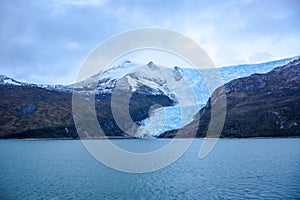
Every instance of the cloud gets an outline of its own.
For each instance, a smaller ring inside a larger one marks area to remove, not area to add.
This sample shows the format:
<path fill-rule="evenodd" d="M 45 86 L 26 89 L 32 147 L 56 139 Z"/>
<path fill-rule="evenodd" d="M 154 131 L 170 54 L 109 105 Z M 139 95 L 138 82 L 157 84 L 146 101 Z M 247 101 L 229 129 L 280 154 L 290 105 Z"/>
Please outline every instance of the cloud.
<path fill-rule="evenodd" d="M 57 4 L 66 4 L 78 6 L 101 6 L 107 3 L 109 1 L 107 0 L 55 0 L 53 1 Z"/>
<path fill-rule="evenodd" d="M 74 74 L 90 51 L 101 42 L 115 34 L 137 28 L 146 27 L 154 27 L 172 29 L 190 37 L 200 44 L 207 52 L 217 66 L 256 62 L 300 55 L 300 28 L 299 24 L 300 12 L 300 5 L 299 1 L 288 0 L 284 1 L 274 0 L 259 1 L 253 0 L 230 0 L 225 2 L 205 0 L 201 1 L 174 1 L 170 3 L 166 1 L 142 1 L 134 0 L 130 1 L 82 0 L 67 0 L 39 1 L 29 0 L 25 3 L 20 0 L 13 0 L 9 1 L 0 1 L 0 74 L 4 73 L 9 76 L 31 82 L 56 83 L 67 83 L 73 80 L 69 74 Z"/>

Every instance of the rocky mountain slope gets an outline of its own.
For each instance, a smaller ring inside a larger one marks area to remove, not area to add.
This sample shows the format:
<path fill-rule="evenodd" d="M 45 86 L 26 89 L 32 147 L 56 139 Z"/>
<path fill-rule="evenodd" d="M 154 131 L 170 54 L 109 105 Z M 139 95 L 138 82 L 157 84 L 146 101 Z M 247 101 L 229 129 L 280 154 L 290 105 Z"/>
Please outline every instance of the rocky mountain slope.
<path fill-rule="evenodd" d="M 254 74 L 248 77 L 236 79 L 225 84 L 227 104 L 227 109 L 226 118 L 221 137 L 275 137 L 300 136 L 300 60 L 299 58 L 283 66 L 278 67 L 265 74 Z M 210 121 L 212 103 L 210 98 L 205 106 L 196 114 L 200 117 L 200 121 L 195 120 L 181 129 L 185 132 L 179 137 L 190 137 L 192 130 L 197 130 L 197 137 L 205 137 Z M 161 134 L 160 137 L 175 137 L 177 130 L 172 130 Z M 219 93 L 217 88 L 213 95 Z M 218 103 L 218 99 L 213 103 Z"/>

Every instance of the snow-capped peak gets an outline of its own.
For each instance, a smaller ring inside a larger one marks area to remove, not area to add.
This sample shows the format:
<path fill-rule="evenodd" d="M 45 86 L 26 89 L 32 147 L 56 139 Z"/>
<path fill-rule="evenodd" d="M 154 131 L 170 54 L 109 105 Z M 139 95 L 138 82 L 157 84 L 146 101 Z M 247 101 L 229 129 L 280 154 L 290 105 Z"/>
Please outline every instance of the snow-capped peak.
<path fill-rule="evenodd" d="M 11 78 L 4 75 L 0 75 L 0 85 L 12 85 L 19 86 L 34 87 L 38 87 L 50 90 L 54 90 L 64 92 L 72 92 L 72 90 L 73 90 L 71 86 L 56 85 L 40 84 L 25 83 L 23 82 L 17 81 Z"/>
<path fill-rule="evenodd" d="M 122 90 L 128 89 L 132 92 L 138 91 L 141 92 L 145 92 L 149 94 L 156 95 L 165 95 L 169 97 L 176 102 L 179 100 L 175 96 L 175 94 L 188 92 L 186 91 L 192 92 L 188 88 L 189 86 L 183 78 L 183 71 L 178 67 L 170 68 L 158 65 L 151 61 L 147 64 L 143 66 L 135 68 L 129 73 L 124 76 L 118 81 L 117 86 L 118 89 L 124 89 Z"/>
<path fill-rule="evenodd" d="M 24 85 L 24 84 L 20 82 L 8 77 L 4 75 L 0 75 L 0 84 L 6 84 L 17 85 L 21 86 L 19 85 Z"/>
<path fill-rule="evenodd" d="M 120 64 L 109 68 L 99 73 L 98 76 L 100 76 L 100 78 L 104 78 L 115 79 L 121 78 L 123 76 L 131 70 L 137 67 L 141 66 L 141 64 L 135 63 L 128 60 L 124 61 Z"/>
<path fill-rule="evenodd" d="M 175 80 L 178 81 L 183 78 L 183 71 L 180 67 L 176 66 L 175 66 L 173 70 Z"/>
<path fill-rule="evenodd" d="M 153 70 L 157 69 L 157 67 L 154 63 L 153 61 L 150 61 L 146 66 L 151 69 Z"/>

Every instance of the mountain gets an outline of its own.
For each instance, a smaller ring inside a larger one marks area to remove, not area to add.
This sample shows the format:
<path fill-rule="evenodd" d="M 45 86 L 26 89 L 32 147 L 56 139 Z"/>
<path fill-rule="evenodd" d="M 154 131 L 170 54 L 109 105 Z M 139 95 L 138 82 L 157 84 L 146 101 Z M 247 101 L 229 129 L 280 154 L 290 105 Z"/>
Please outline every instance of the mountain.
<path fill-rule="evenodd" d="M 191 68 L 182 68 L 177 66 L 166 68 L 158 65 L 151 61 L 146 65 L 126 60 L 121 63 L 93 76 L 85 81 L 67 86 L 67 88 L 74 88 L 77 90 L 90 90 L 92 85 L 91 84 L 95 79 L 99 81 L 96 88 L 97 92 L 105 94 L 112 93 L 118 80 L 127 75 L 126 79 L 133 80 L 132 84 L 135 82 L 143 82 L 144 85 L 149 85 L 149 80 L 151 85 L 155 88 L 159 88 L 165 92 L 170 92 L 167 83 L 167 81 L 173 80 L 168 74 L 172 75 L 176 79 L 184 77 L 188 84 L 193 88 L 198 100 L 198 104 L 205 104 L 210 95 L 202 76 L 199 73 L 197 69 Z M 226 83 L 237 78 L 248 76 L 254 73 L 265 73 L 276 67 L 281 66 L 297 58 L 296 57 L 289 58 L 257 64 L 244 64 L 232 66 L 228 66 L 217 68 L 224 83 Z M 141 80 L 137 80 L 137 77 L 145 76 Z M 205 69 L 202 71 L 209 71 L 212 69 Z M 157 80 L 150 77 L 151 76 L 157 77 Z M 159 77 L 165 76 L 163 80 Z M 134 85 L 138 86 L 139 84 Z"/>
<path fill-rule="evenodd" d="M 19 82 L 5 76 L 1 76 L 0 83 L 0 113 L 1 117 L 0 124 L 0 138 L 77 138 L 78 136 L 74 125 L 72 111 L 72 91 L 76 91 L 82 98 L 82 104 L 91 104 L 88 93 L 94 93 L 95 97 L 95 105 L 98 121 L 107 136 L 128 136 L 118 126 L 113 117 L 111 99 L 112 101 L 112 92 L 103 87 L 103 78 L 98 83 L 98 87 L 96 91 L 92 90 L 89 84 L 93 80 L 87 80 L 80 84 L 73 85 L 74 89 L 70 86 L 54 86 L 30 84 Z M 164 79 L 155 78 L 155 74 L 161 74 L 161 68 L 151 63 L 149 65 L 143 66 L 138 70 L 122 77 L 118 83 L 123 83 L 117 87 L 112 89 L 118 90 L 118 94 L 116 102 L 114 105 L 116 110 L 122 115 L 123 107 L 123 100 L 126 95 L 130 94 L 129 105 L 129 113 L 134 122 L 138 123 L 143 120 L 149 117 L 149 111 L 152 105 L 171 106 L 177 103 L 170 97 L 162 83 L 171 82 Z M 85 134 L 87 138 L 94 137 L 98 137 L 91 131 Z M 152 72 L 151 76 L 153 80 L 143 74 L 142 71 Z M 147 85 L 142 83 L 148 79 Z M 128 124 L 133 122 L 123 121 Z"/>
<path fill-rule="evenodd" d="M 72 86 L 56 85 L 38 84 L 26 83 L 18 81 L 15 80 L 11 78 L 4 75 L 0 75 L 0 85 L 13 85 L 17 86 L 32 87 L 37 87 L 46 89 L 51 90 L 70 93 L 73 91 L 73 87 Z"/>
<path fill-rule="evenodd" d="M 176 99 L 174 95 L 170 90 L 170 87 L 172 87 L 172 83 L 180 81 L 180 76 L 181 70 L 177 67 L 173 68 L 168 68 L 158 65 L 151 61 L 145 65 L 136 64 L 129 61 L 124 61 L 121 65 L 115 66 L 93 76 L 86 80 L 72 85 L 73 88 L 77 91 L 89 91 L 93 90 L 92 85 L 93 82 L 98 81 L 96 88 L 96 94 L 112 94 L 116 87 L 124 90 L 133 92 L 138 91 L 141 93 L 151 94 L 155 95 L 162 94 L 168 95 L 170 98 L 174 98 L 175 101 Z"/>
<path fill-rule="evenodd" d="M 198 110 L 205 106 L 206 103 L 210 96 L 210 93 L 204 81 L 202 76 L 196 69 L 192 68 L 181 68 L 177 66 L 173 68 L 169 68 L 169 72 L 171 75 L 173 71 L 184 78 L 192 89 L 197 98 L 197 105 L 187 105 L 185 106 L 181 105 L 169 106 L 157 109 L 153 111 L 151 118 L 144 119 L 141 123 L 141 129 L 144 129 L 144 131 L 151 135 L 156 136 L 170 130 L 178 129 L 186 125 L 192 121 L 194 116 Z M 226 83 L 234 79 L 248 76 L 254 73 L 266 73 L 275 68 L 276 67 L 284 65 L 293 60 L 297 59 L 298 57 L 289 58 L 257 64 L 244 64 L 233 66 L 226 66 L 217 69 L 224 83 Z M 204 69 L 199 72 L 205 72 L 208 74 L 216 74 L 212 69 Z M 184 90 L 186 83 L 181 86 Z M 191 96 L 190 94 L 186 94 L 187 98 Z"/>
<path fill-rule="evenodd" d="M 227 105 L 227 110 L 225 123 L 220 137 L 277 137 L 300 136 L 300 58 L 298 58 L 283 66 L 278 67 L 265 74 L 256 74 L 243 78 L 236 79 L 224 85 L 226 93 Z M 190 137 L 192 130 L 197 130 L 197 137 L 205 137 L 210 121 L 212 104 L 211 97 L 205 106 L 197 113 L 200 120 L 194 120 L 190 123 L 181 129 L 184 133 L 181 137 Z M 158 137 L 175 137 L 177 130 L 172 130 L 162 134 Z M 218 94 L 222 88 L 219 88 L 211 95 L 217 98 L 212 102 L 216 104 L 220 103 L 220 98 L 218 98 Z"/>
<path fill-rule="evenodd" d="M 67 86 L 59 85 L 33 84 L 20 82 L 3 75 L 0 76 L 0 138 L 74 138 L 78 137 L 76 131 L 73 120 L 72 109 L 72 93 L 75 91 L 83 96 L 82 101 L 87 104 L 91 102 L 86 94 L 93 93 L 95 96 L 95 106 L 98 120 L 105 133 L 110 136 L 127 136 L 118 126 L 114 119 L 111 108 L 111 102 L 114 92 L 117 92 L 117 101 L 115 110 L 124 111 L 122 104 L 125 96 L 130 96 L 129 103 L 129 108 L 130 116 L 139 127 L 137 135 L 141 136 L 146 133 L 151 129 L 150 135 L 158 135 L 163 132 L 184 126 L 192 121 L 195 114 L 202 107 L 209 97 L 209 93 L 204 83 L 200 74 L 194 69 L 176 67 L 170 68 L 162 67 L 152 62 L 142 65 L 128 61 L 124 62 L 95 75 L 84 81 Z M 251 65 L 244 65 L 225 67 L 219 69 L 223 81 L 227 81 L 237 77 L 259 72 L 265 72 L 296 58 L 289 58 L 282 60 L 259 64 Z M 178 105 L 178 100 L 173 90 L 181 93 L 185 96 L 187 116 L 183 119 L 181 117 L 182 108 Z M 189 97 L 190 92 L 195 92 L 197 99 L 196 105 L 189 105 Z M 94 137 L 92 130 L 85 137 Z M 93 82 L 97 81 L 97 85 L 96 89 L 92 88 Z M 123 120 L 124 125 L 133 122 Z M 155 124 L 165 122 L 162 127 Z M 166 119 L 164 119 L 164 112 L 166 112 Z M 189 90 L 190 86 L 194 91 Z"/>
<path fill-rule="evenodd" d="M 92 83 L 96 81 L 97 81 L 97 86 L 96 88 L 97 92 L 103 94 L 112 93 L 116 83 L 121 78 L 127 73 L 131 70 L 132 70 L 143 65 L 142 64 L 134 63 L 130 61 L 126 60 L 120 64 L 112 67 L 96 74 L 85 80 L 71 85 L 71 87 L 76 89 L 77 90 L 89 90 L 93 89 L 92 87 Z"/>
<path fill-rule="evenodd" d="M 198 70 L 193 68 L 183 68 L 176 66 L 171 68 L 167 68 L 157 65 L 151 61 L 147 65 L 143 65 L 126 60 L 122 63 L 94 76 L 94 78 L 100 79 L 97 86 L 97 91 L 100 93 L 111 93 L 115 87 L 117 82 L 119 81 L 119 86 L 124 87 L 129 87 L 126 89 L 134 91 L 137 87 L 141 89 L 140 85 L 144 85 L 144 92 L 154 94 L 163 93 L 176 102 L 178 101 L 174 93 L 174 84 L 180 87 L 182 91 L 176 91 L 183 96 L 190 97 L 192 91 L 197 98 L 197 102 L 193 102 L 193 105 L 167 106 L 153 110 L 151 118 L 146 118 L 140 122 L 140 133 L 136 135 L 158 135 L 166 131 L 176 129 L 186 125 L 193 120 L 193 116 L 198 112 L 196 111 L 204 106 L 210 95 L 210 93 L 202 76 L 201 72 L 214 74 L 213 69 L 206 69 L 200 70 L 200 75 Z M 254 73 L 265 73 L 276 67 L 283 65 L 298 57 L 294 57 L 285 59 L 256 64 L 247 64 L 217 68 L 224 83 L 226 83 L 233 79 L 248 76 Z M 121 82 L 126 83 L 126 86 L 121 86 Z M 183 118 L 182 113 L 186 113 Z M 87 80 L 87 83 L 91 81 L 93 80 Z M 190 90 L 191 87 L 193 91 Z"/>
<path fill-rule="evenodd" d="M 72 111 L 72 94 L 70 93 L 62 92 L 35 87 L 8 85 L 0 85 L 0 103 L 0 114 L 1 118 L 0 123 L 0 138 L 78 138 L 73 120 Z M 148 117 L 150 107 L 154 104 L 160 104 L 164 106 L 170 106 L 174 104 L 169 98 L 163 95 L 141 94 L 137 92 L 132 95 L 130 102 L 130 114 L 135 117 L 135 121 L 140 121 Z M 103 95 L 96 98 L 100 101 L 96 101 L 95 106 L 98 119 L 100 124 L 107 136 L 127 136 L 118 127 L 115 122 L 111 111 L 111 95 Z M 82 103 L 90 104 L 89 99 L 83 99 Z M 94 137 L 93 133 L 88 133 L 86 137 Z"/>

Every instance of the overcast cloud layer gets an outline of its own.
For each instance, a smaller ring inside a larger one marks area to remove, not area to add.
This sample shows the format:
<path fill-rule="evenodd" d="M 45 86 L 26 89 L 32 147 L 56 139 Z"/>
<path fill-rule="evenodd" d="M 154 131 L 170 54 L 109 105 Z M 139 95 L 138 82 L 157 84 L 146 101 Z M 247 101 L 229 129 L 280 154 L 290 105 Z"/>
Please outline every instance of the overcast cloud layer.
<path fill-rule="evenodd" d="M 38 1 L 34 0 L 1 0 L 0 5 L 0 74 L 4 74 L 19 80 L 36 83 L 59 83 L 66 84 L 74 81 L 80 65 L 92 49 L 105 39 L 121 32 L 137 28 L 148 27 L 166 28 L 174 30 L 189 36 L 200 44 L 214 61 L 217 66 L 221 66 L 245 63 L 255 63 L 300 55 L 300 1 L 294 0 L 269 0 L 260 1 L 250 0 L 208 1 L 194 1 L 145 1 L 71 0 Z"/>

